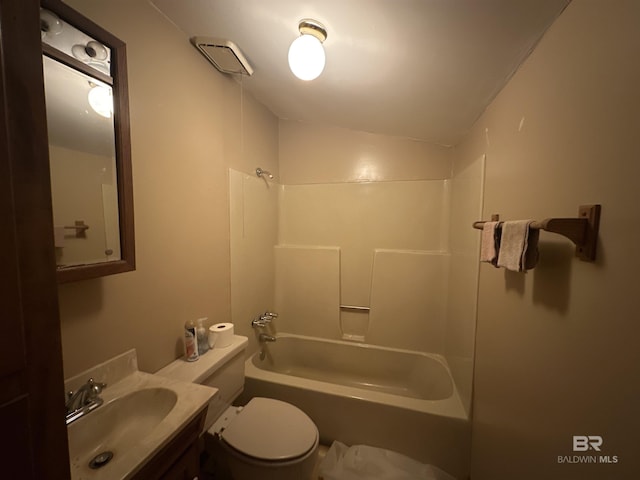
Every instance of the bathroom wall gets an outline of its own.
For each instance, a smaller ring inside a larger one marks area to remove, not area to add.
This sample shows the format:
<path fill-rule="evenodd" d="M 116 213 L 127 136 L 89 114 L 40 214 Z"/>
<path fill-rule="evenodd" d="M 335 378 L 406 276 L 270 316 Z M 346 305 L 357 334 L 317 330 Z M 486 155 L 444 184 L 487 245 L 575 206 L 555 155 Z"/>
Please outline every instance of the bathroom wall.
<path fill-rule="evenodd" d="M 118 228 L 117 195 L 114 163 L 113 158 L 80 151 L 50 144 L 49 149 L 54 225 L 58 230 L 65 226 L 72 226 L 77 219 L 83 221 L 90 227 L 83 238 L 77 238 L 75 230 L 65 229 L 56 242 L 56 264 L 65 264 L 99 262 L 106 260 L 105 250 L 109 248 L 115 252 L 113 258 L 120 258 L 120 249 Z M 112 225 L 111 220 L 115 218 L 115 228 L 105 229 L 106 222 Z"/>
<path fill-rule="evenodd" d="M 503 219 L 562 217 L 574 217 L 580 204 L 601 203 L 602 213 L 596 263 L 586 263 L 573 258 L 573 244 L 556 234 L 541 232 L 539 266 L 526 274 L 511 274 L 482 263 L 480 273 L 474 388 L 472 470 L 473 480 L 550 479 L 633 479 L 640 471 L 638 448 L 640 385 L 640 349 L 636 346 L 640 333 L 637 311 L 640 258 L 634 251 L 640 243 L 640 213 L 634 208 L 638 204 L 640 104 L 640 65 L 636 59 L 640 46 L 640 3 L 634 0 L 603 1 L 582 0 L 571 2 L 528 59 L 478 121 L 464 142 L 455 149 L 456 165 L 462 168 L 486 153 L 486 176 L 483 216 L 499 213 Z M 573 435 L 602 436 L 601 451 L 573 451 Z M 558 456 L 582 456 L 596 454 L 596 464 L 558 463 Z M 607 457 L 616 463 L 601 463 L 600 455 Z"/>
<path fill-rule="evenodd" d="M 312 125 L 296 121 L 282 120 L 279 123 L 279 160 L 281 172 L 281 184 L 289 185 L 329 183 L 375 181 L 428 180 L 439 180 L 451 178 L 452 169 L 451 149 L 423 141 L 355 131 L 326 125 Z"/>
<path fill-rule="evenodd" d="M 282 120 L 280 124 L 280 168 L 282 183 L 279 205 L 279 229 L 276 253 L 276 305 L 281 314 L 277 327 L 288 332 L 339 339 L 343 338 L 402 348 L 444 353 L 447 286 L 449 263 L 448 245 L 451 162 L 449 149 L 424 142 Z M 370 308 L 370 311 L 338 309 L 340 305 Z"/>
<path fill-rule="evenodd" d="M 326 183 L 310 185 L 283 185 L 280 200 L 279 246 L 276 267 L 276 293 L 277 307 L 282 314 L 277 326 L 288 332 L 332 338 L 359 338 L 375 344 L 443 353 L 446 287 L 448 267 L 447 239 L 449 215 L 449 193 L 447 180 L 403 181 L 355 183 Z M 338 309 L 339 305 L 371 308 L 370 312 Z M 321 298 L 316 294 L 331 285 L 334 294 Z M 327 247 L 333 252 L 329 258 L 323 259 L 328 253 Z"/>
<path fill-rule="evenodd" d="M 450 268 L 446 309 L 447 309 L 444 352 L 467 414 L 471 411 L 474 348 L 476 327 L 480 237 L 477 230 L 470 228 L 473 222 L 481 218 L 484 176 L 484 154 L 469 162 L 460 162 L 455 159 L 451 184 L 451 204 L 449 240 L 450 258 Z"/>
<path fill-rule="evenodd" d="M 278 222 L 278 206 L 279 186 L 274 179 L 269 179 L 265 176 L 258 178 L 254 172 L 248 174 L 230 168 L 229 172 L 230 224 L 231 305 L 231 316 L 235 331 L 248 337 L 249 343 L 246 354 L 250 355 L 257 350 L 257 331 L 250 326 L 251 320 L 265 311 L 273 311 L 275 306 L 274 294 L 275 260 L 274 246 L 277 242 Z"/>
<path fill-rule="evenodd" d="M 259 166 L 278 174 L 278 122 L 269 111 L 241 90 L 240 82 L 219 73 L 190 45 L 187 37 L 144 0 L 68 0 L 69 4 L 126 42 L 128 55 L 137 263 L 137 271 L 98 279 L 61 285 L 59 289 L 65 378 L 133 347 L 137 348 L 141 370 L 155 371 L 182 354 L 182 327 L 185 320 L 208 316 L 211 322 L 229 321 L 231 317 L 229 230 L 229 167 L 247 174 Z M 256 286 L 272 292 L 272 284 Z M 241 334 L 247 327 L 237 326 Z"/>

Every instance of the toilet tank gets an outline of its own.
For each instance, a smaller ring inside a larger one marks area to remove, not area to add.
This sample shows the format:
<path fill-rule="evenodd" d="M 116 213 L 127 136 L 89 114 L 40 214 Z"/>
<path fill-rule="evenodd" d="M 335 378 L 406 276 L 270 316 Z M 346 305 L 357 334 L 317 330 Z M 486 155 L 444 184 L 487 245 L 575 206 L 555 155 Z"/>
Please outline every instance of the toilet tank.
<path fill-rule="evenodd" d="M 213 348 L 201 356 L 195 362 L 187 362 L 184 357 L 178 359 L 161 369 L 155 374 L 177 380 L 209 386 L 218 389 L 218 393 L 214 396 L 210 402 L 205 422 L 204 429 L 208 430 L 213 423 L 221 414 L 242 393 L 244 386 L 244 369 L 245 351 L 248 344 L 247 337 L 235 335 L 230 346 L 219 348 Z"/>

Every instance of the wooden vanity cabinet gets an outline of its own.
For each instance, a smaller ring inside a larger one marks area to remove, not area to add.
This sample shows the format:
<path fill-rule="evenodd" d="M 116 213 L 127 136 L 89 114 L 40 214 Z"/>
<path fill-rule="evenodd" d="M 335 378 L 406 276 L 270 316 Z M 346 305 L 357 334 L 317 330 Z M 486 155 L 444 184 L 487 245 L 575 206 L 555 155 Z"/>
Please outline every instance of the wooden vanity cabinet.
<path fill-rule="evenodd" d="M 205 408 L 164 447 L 132 478 L 136 480 L 192 480 L 199 475 L 199 466 L 200 448 L 198 444 L 198 438 L 203 427 L 207 409 Z"/>

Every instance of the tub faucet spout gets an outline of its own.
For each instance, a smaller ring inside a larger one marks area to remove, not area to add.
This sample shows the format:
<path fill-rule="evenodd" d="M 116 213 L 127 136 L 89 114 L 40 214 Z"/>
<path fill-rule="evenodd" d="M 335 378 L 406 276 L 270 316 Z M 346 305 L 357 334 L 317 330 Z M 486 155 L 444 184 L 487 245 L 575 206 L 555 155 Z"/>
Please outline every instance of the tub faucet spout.
<path fill-rule="evenodd" d="M 276 337 L 264 333 L 260 333 L 259 336 L 259 340 L 261 343 L 268 342 L 274 342 L 276 341 Z"/>

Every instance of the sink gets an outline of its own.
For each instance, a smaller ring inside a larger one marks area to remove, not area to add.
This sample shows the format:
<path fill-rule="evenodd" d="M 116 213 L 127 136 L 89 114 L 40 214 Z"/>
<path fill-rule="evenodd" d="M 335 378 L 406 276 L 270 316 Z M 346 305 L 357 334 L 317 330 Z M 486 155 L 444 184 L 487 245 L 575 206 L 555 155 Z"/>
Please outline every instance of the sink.
<path fill-rule="evenodd" d="M 138 479 L 148 464 L 157 460 L 156 456 L 161 455 L 164 448 L 169 446 L 189 424 L 204 412 L 218 390 L 201 385 L 176 380 L 138 370 L 136 350 L 132 349 L 93 367 L 65 381 L 65 391 L 75 391 L 92 378 L 107 385 L 100 393 L 103 404 L 67 425 L 71 480 L 125 480 Z"/>
<path fill-rule="evenodd" d="M 134 391 L 112 400 L 68 426 L 68 433 L 71 468 L 76 473 L 84 472 L 87 477 L 90 472 L 99 468 L 107 469 L 110 462 L 115 463 L 135 446 L 143 441 L 167 416 L 172 411 L 178 400 L 177 394 L 172 390 L 160 387 L 152 387 Z"/>

